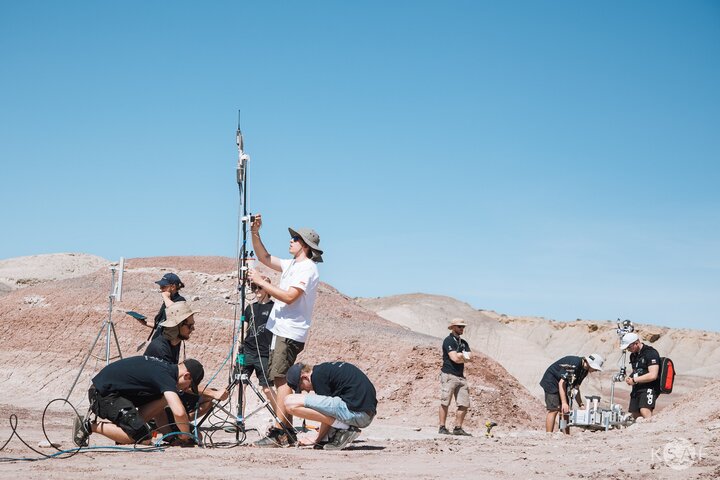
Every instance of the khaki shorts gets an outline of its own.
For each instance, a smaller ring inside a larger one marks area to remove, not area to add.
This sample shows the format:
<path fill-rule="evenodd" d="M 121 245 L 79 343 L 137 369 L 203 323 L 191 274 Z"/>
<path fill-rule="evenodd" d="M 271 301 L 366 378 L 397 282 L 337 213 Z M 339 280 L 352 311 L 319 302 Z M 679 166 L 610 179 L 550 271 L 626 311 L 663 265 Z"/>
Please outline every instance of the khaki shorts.
<path fill-rule="evenodd" d="M 470 400 L 468 384 L 465 378 L 441 372 L 440 377 L 441 388 L 440 399 L 441 406 L 448 406 L 454 396 L 458 407 L 470 407 Z"/>
<path fill-rule="evenodd" d="M 284 378 L 288 370 L 295 362 L 298 355 L 304 348 L 304 343 L 299 342 L 283 337 L 276 337 L 275 342 L 275 348 L 270 353 L 269 358 L 268 375 L 270 382 L 279 377 Z"/>

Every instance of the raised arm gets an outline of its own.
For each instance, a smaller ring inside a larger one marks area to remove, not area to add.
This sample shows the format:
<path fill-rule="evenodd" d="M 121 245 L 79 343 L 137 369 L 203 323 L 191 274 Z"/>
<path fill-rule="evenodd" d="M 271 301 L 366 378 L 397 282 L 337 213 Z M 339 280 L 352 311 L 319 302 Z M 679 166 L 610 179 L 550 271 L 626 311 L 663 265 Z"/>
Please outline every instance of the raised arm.
<path fill-rule="evenodd" d="M 279 258 L 271 256 L 262 242 L 259 231 L 262 224 L 261 214 L 257 214 L 254 221 L 251 226 L 251 234 L 253 247 L 257 259 L 266 266 L 276 271 L 281 272 L 282 270 Z"/>

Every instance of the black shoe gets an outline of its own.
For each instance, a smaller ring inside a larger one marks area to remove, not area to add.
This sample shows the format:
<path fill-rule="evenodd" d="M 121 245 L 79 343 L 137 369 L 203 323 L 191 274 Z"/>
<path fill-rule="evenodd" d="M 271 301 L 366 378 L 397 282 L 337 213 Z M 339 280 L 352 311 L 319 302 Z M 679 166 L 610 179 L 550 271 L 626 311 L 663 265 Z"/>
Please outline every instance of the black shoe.
<path fill-rule="evenodd" d="M 357 438 L 360 434 L 361 430 L 351 425 L 348 429 L 339 429 L 334 436 L 333 440 L 325 445 L 323 449 L 326 450 L 341 450 L 345 448 Z"/>
<path fill-rule="evenodd" d="M 438 432 L 439 434 L 450 435 L 451 435 L 451 432 L 444 426 L 440 426 Z"/>
<path fill-rule="evenodd" d="M 462 427 L 454 427 L 452 434 L 454 435 L 463 436 L 471 436 L 473 435 L 463 430 Z"/>
<path fill-rule="evenodd" d="M 285 433 L 283 430 L 273 427 L 271 427 L 266 436 L 255 442 L 254 441 L 254 445 L 258 447 L 266 447 L 275 448 L 283 446 L 283 437 L 285 437 Z"/>
<path fill-rule="evenodd" d="M 281 428 L 272 427 L 268 432 L 267 436 L 255 442 L 254 445 L 260 447 L 282 447 L 295 445 L 297 442 L 297 436 L 293 428 L 288 428 L 288 431 Z"/>
<path fill-rule="evenodd" d="M 73 441 L 76 446 L 81 448 L 89 446 L 89 437 L 91 433 L 91 428 L 90 421 L 81 416 L 76 416 L 74 420 L 73 437 Z"/>

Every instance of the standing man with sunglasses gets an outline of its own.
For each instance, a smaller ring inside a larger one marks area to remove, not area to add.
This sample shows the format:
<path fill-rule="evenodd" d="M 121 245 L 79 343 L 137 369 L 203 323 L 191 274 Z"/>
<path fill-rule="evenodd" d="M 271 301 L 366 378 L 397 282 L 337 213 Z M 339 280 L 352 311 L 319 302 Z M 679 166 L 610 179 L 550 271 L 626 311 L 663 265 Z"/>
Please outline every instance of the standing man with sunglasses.
<path fill-rule="evenodd" d="M 323 251 L 319 248 L 320 237 L 314 230 L 307 228 L 289 229 L 290 238 L 289 249 L 292 259 L 280 259 L 269 254 L 261 240 L 260 231 L 262 224 L 262 216 L 257 214 L 251 228 L 253 247 L 259 261 L 266 266 L 281 273 L 279 285 L 275 286 L 264 280 L 258 272 L 250 270 L 248 274 L 250 281 L 263 289 L 276 300 L 266 326 L 273 334 L 269 363 L 269 378 L 274 383 L 276 396 L 275 401 L 277 417 L 283 420 L 283 425 L 277 425 L 270 429 L 267 436 L 254 444 L 266 448 L 294 444 L 296 440 L 291 417 L 285 409 L 285 398 L 292 393 L 292 389 L 287 385 L 286 374 L 304 347 L 312 319 L 311 317 L 319 283 L 319 275 L 316 263 L 322 262 Z"/>
<path fill-rule="evenodd" d="M 443 356 L 443 364 L 440 375 L 441 389 L 439 416 L 439 434 L 472 436 L 461 428 L 470 403 L 468 383 L 464 376 L 464 364 L 472 360 L 469 345 L 461 336 L 467 324 L 461 319 L 457 318 L 450 321 L 448 328 L 452 332 L 445 339 L 442 346 Z M 457 407 L 454 427 L 451 433 L 446 427 L 446 420 L 450 403 L 454 396 Z"/>

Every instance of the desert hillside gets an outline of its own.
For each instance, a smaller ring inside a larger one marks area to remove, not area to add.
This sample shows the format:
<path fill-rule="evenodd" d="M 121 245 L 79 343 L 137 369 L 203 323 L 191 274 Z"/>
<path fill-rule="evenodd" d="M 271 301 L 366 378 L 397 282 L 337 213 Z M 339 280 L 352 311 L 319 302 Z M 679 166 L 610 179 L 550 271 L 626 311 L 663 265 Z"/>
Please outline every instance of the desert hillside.
<path fill-rule="evenodd" d="M 559 323 L 537 318 L 513 318 L 490 311 L 479 311 L 452 298 L 418 294 L 378 299 L 352 299 L 326 284 L 321 284 L 309 341 L 300 359 L 307 363 L 341 359 L 358 364 L 378 387 L 379 416 L 346 451 L 330 452 L 304 448 L 262 449 L 251 446 L 271 420 L 264 409 L 247 421 L 248 439 L 236 448 L 171 448 L 152 453 L 120 450 L 101 436 L 91 435 L 91 447 L 68 459 L 26 462 L 39 456 L 14 437 L 9 423 L 0 423 L 0 442 L 9 439 L 0 456 L 0 478 L 96 478 L 98 472 L 117 478 L 143 477 L 152 480 L 195 472 L 206 478 L 223 479 L 238 469 L 256 478 L 278 478 L 278 468 L 292 468 L 299 478 L 430 479 L 452 477 L 494 480 L 504 478 L 624 479 L 630 476 L 671 480 L 679 478 L 711 479 L 720 477 L 720 408 L 716 399 L 718 334 L 638 326 L 643 335 L 678 364 L 682 380 L 677 393 L 660 398 L 663 409 L 649 422 L 639 422 L 625 429 L 598 432 L 573 428 L 571 436 L 543 433 L 545 409 L 535 394 L 537 381 L 547 364 L 563 354 L 597 351 L 609 357 L 608 371 L 589 382 L 583 392 L 608 394 L 607 384 L 617 350 L 614 324 L 606 322 Z M 0 298 L 0 385 L 8 394 L 0 403 L 8 415 L 17 415 L 16 430 L 31 447 L 44 440 L 43 427 L 64 448 L 70 448 L 72 412 L 60 402 L 49 409 L 41 426 L 45 405 L 53 398 L 65 397 L 85 355 L 108 315 L 109 263 L 74 255 L 28 257 L 3 261 L 0 276 L 12 280 Z M 123 356 L 133 356 L 150 331 L 123 312 L 131 309 L 153 318 L 161 302 L 155 281 L 170 270 L 178 274 L 187 286 L 181 293 L 199 309 L 195 333 L 187 345 L 187 356 L 201 359 L 217 387 L 225 384 L 237 299 L 233 259 L 217 257 L 158 257 L 127 260 L 122 301 L 115 304 L 112 317 Z M 447 319 L 461 315 L 471 324 L 466 335 L 477 356 L 467 368 L 473 404 L 465 425 L 475 437 L 437 435 L 438 375 L 440 364 L 440 339 L 447 334 Z M 85 392 L 91 376 L 105 363 L 103 334 L 70 399 L 81 411 L 86 407 Z M 485 420 L 497 421 L 494 439 L 483 436 Z"/>
<path fill-rule="evenodd" d="M 513 317 L 491 311 L 475 309 L 468 304 L 449 297 L 424 294 L 409 294 L 372 299 L 357 299 L 358 304 L 375 312 L 382 317 L 408 329 L 441 338 L 447 335 L 447 322 L 454 317 L 463 317 L 469 324 L 465 336 L 472 348 L 496 360 L 537 397 L 541 399 L 543 394 L 538 382 L 548 365 L 565 355 L 585 355 L 596 352 L 604 356 L 606 363 L 605 372 L 587 377 L 583 394 L 598 393 L 607 401 L 610 394 L 610 379 L 617 371 L 621 353 L 616 332 L 616 323 L 581 320 L 573 322 L 559 322 L 536 317 Z M 671 356 L 680 374 L 672 397 L 677 398 L 713 379 L 720 379 L 720 333 L 636 324 L 636 330 L 648 344 L 652 345 L 664 356 Z M 629 387 L 618 383 L 615 394 L 623 403 L 628 399 Z"/>
<path fill-rule="evenodd" d="M 5 373 L 2 383 L 6 388 L 29 399 L 29 406 L 41 407 L 52 398 L 65 395 L 79 369 L 81 362 L 107 316 L 110 273 L 107 264 L 91 273 L 52 281 L 53 276 L 36 274 L 38 278 L 49 279 L 0 296 L 0 363 Z M 419 426 L 436 424 L 437 411 L 437 377 L 441 363 L 439 346 L 435 338 L 403 328 L 383 319 L 326 284 L 321 284 L 310 338 L 300 359 L 309 363 L 342 359 L 354 363 L 368 372 L 378 391 L 382 415 L 392 419 L 400 415 Z M 227 373 L 224 362 L 228 355 L 232 337 L 235 306 L 237 298 L 233 259 L 218 257 L 134 258 L 126 261 L 122 302 L 114 304 L 113 319 L 122 354 L 127 357 L 138 354 L 137 348 L 145 339 L 150 330 L 122 313 L 126 310 L 134 310 L 152 318 L 162 303 L 155 281 L 168 271 L 176 272 L 187 286 L 181 293 L 202 312 L 197 316 L 195 336 L 186 344 L 186 356 L 201 359 L 209 372 L 218 372 L 217 382 L 223 386 Z M 510 417 L 505 407 L 509 404 L 518 408 L 511 422 L 504 422 L 515 427 L 534 427 L 533 418 L 542 413 L 542 405 L 494 360 L 485 357 L 468 369 L 473 379 L 473 394 L 477 406 L 468 417 L 469 425 L 479 425 L 489 418 L 504 421 Z M 92 373 L 103 367 L 104 333 L 71 398 L 81 402 Z M 118 351 L 113 342 L 112 353 Z"/>

